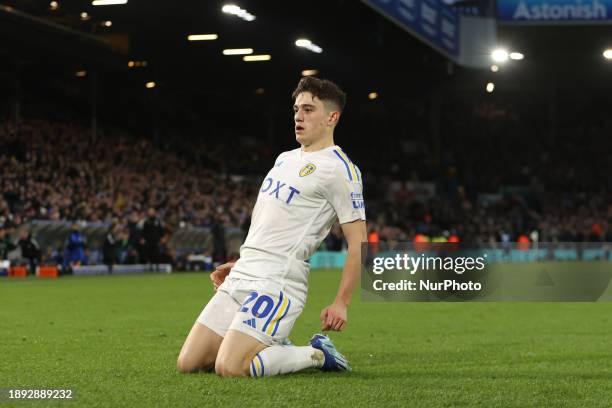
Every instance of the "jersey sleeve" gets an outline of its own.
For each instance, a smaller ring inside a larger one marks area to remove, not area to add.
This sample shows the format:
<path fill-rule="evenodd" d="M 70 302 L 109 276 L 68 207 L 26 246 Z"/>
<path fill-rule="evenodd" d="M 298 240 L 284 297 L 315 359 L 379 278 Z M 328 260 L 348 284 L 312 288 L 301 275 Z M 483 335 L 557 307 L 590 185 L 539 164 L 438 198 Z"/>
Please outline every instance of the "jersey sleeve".
<path fill-rule="evenodd" d="M 363 191 L 363 184 L 360 176 L 359 181 L 347 178 L 347 173 L 340 168 L 336 167 L 331 176 L 324 189 L 324 194 L 334 209 L 338 217 L 340 224 L 346 223 L 358 220 L 366 220 Z"/>
<path fill-rule="evenodd" d="M 283 152 L 279 154 L 275 160 L 274 165 L 275 166 L 279 165 L 280 163 L 281 165 L 284 160 L 284 155 L 288 152 Z"/>

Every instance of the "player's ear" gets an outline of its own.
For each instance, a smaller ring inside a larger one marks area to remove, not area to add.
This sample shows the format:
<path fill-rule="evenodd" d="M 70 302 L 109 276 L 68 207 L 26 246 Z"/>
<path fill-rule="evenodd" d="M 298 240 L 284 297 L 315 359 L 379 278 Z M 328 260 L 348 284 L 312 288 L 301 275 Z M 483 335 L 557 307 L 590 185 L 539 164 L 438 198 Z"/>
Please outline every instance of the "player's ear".
<path fill-rule="evenodd" d="M 329 113 L 328 120 L 328 126 L 334 126 L 338 123 L 340 115 L 340 112 L 336 111 L 332 111 Z"/>

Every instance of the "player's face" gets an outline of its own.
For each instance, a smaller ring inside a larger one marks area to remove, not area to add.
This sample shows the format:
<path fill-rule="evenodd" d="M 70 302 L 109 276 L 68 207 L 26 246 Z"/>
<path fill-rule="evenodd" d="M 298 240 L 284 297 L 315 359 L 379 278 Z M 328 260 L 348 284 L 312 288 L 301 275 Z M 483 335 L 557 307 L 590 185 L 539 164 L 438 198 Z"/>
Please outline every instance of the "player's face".
<path fill-rule="evenodd" d="M 333 130 L 332 112 L 328 110 L 323 102 L 308 92 L 304 92 L 299 94 L 296 98 L 294 106 L 294 116 L 296 140 L 301 144 L 307 146 L 323 138 L 328 130 Z"/>

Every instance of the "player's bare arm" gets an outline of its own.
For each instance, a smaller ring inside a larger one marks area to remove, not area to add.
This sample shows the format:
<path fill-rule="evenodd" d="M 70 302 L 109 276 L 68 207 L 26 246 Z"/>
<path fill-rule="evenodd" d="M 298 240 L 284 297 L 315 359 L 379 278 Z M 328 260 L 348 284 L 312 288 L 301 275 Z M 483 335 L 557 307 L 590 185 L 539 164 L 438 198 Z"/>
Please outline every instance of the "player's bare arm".
<path fill-rule="evenodd" d="M 327 330 L 342 331 L 347 323 L 347 311 L 352 295 L 360 277 L 361 269 L 361 243 L 367 241 L 366 223 L 362 220 L 358 220 L 349 223 L 341 224 L 342 231 L 348 244 L 348 250 L 342 276 L 336 298 L 331 305 L 322 310 L 320 317 L 322 324 L 322 330 Z"/>

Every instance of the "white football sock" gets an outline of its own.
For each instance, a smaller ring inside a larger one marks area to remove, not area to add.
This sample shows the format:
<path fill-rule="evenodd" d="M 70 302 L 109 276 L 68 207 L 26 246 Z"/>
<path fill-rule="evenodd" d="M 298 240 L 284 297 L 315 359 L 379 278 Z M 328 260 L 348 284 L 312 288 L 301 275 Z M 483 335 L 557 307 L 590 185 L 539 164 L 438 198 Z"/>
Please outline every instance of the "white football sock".
<path fill-rule="evenodd" d="M 310 346 L 302 346 L 304 347 L 273 345 L 259 352 L 253 359 L 250 366 L 250 375 L 254 377 L 271 376 L 275 375 L 292 373 L 311 367 L 317 368 L 322 366 L 324 361 L 324 356 L 321 351 Z"/>

